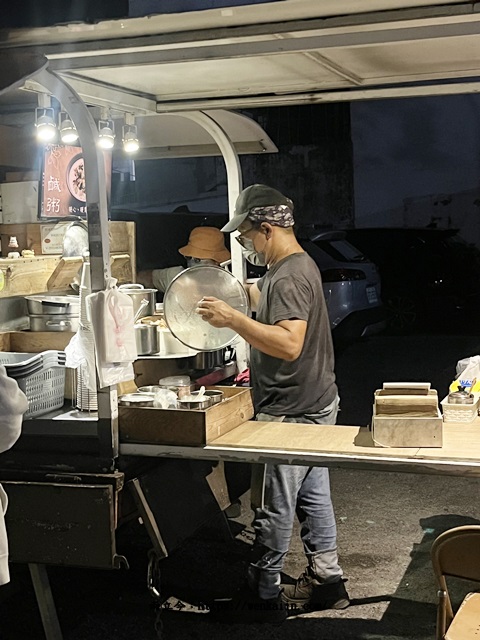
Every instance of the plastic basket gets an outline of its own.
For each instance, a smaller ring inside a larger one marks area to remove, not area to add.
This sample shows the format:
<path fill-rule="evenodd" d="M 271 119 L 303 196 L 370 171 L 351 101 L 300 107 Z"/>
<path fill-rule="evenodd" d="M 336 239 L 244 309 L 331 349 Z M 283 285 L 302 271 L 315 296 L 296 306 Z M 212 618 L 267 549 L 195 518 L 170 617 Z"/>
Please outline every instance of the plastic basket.
<path fill-rule="evenodd" d="M 23 417 L 26 419 L 38 417 L 63 406 L 64 402 L 65 372 L 65 352 L 51 350 L 36 354 L 24 354 L 4 352 L 0 352 L 0 364 L 4 365 L 8 375 L 16 380 L 20 389 L 24 392 L 29 402 L 29 408 Z"/>
<path fill-rule="evenodd" d="M 473 404 L 464 404 L 466 405 L 452 403 L 448 403 L 448 396 L 441 401 L 444 422 L 470 423 L 478 416 L 478 408 L 480 397 L 475 394 L 477 396 Z"/>

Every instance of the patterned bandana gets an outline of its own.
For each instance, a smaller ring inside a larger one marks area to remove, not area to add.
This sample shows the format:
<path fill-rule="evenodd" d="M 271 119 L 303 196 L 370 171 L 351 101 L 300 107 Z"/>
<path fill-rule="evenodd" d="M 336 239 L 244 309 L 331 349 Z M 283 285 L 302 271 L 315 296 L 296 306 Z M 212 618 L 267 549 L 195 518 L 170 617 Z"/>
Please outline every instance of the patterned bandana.
<path fill-rule="evenodd" d="M 294 221 L 292 209 L 286 205 L 272 205 L 268 206 L 255 207 L 250 210 L 247 217 L 249 220 L 257 222 L 267 222 L 274 226 L 286 228 L 294 226 Z"/>

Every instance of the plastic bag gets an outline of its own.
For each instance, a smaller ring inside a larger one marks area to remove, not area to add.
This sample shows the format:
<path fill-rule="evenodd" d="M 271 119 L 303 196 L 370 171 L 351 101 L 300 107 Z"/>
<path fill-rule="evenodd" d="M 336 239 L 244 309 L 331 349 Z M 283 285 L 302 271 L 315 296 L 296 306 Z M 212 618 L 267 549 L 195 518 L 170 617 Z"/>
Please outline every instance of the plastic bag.
<path fill-rule="evenodd" d="M 137 354 L 134 331 L 133 312 L 133 304 L 132 299 L 120 292 L 115 286 L 116 280 L 112 278 L 109 282 L 106 290 L 91 294 L 86 299 L 87 303 L 88 317 L 91 322 L 95 343 L 95 352 L 98 378 L 100 388 L 114 385 L 122 382 L 126 382 L 134 379 L 133 361 L 137 359 Z"/>
<path fill-rule="evenodd" d="M 137 353 L 134 329 L 134 318 L 133 301 L 131 297 L 123 293 L 115 286 L 116 280 L 111 278 L 108 289 L 88 296 L 87 301 L 95 338 L 95 344 L 99 359 L 104 363 L 128 363 L 137 360 Z"/>
<path fill-rule="evenodd" d="M 456 378 L 450 385 L 450 391 L 456 391 L 460 386 L 469 388 L 469 392 L 480 392 L 480 355 L 476 355 L 458 361 L 456 369 Z M 472 384 L 476 379 L 476 381 L 472 388 Z"/>

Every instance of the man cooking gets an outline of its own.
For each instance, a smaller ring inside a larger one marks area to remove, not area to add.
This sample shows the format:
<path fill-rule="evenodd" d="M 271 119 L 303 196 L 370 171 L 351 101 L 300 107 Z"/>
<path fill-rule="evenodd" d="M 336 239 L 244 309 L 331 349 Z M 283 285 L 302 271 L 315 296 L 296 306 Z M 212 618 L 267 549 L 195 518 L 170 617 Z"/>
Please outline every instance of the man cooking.
<path fill-rule="evenodd" d="M 230 260 L 230 253 L 225 246 L 224 237 L 221 231 L 214 227 L 196 227 L 191 231 L 187 245 L 177 250 L 186 259 L 187 267 L 212 264 L 217 266 Z M 185 269 L 181 266 L 167 267 L 169 268 L 140 271 L 137 275 L 137 281 L 147 287 L 154 287 L 160 292 L 164 293 L 173 279 Z"/>
<path fill-rule="evenodd" d="M 251 344 L 251 373 L 256 420 L 294 423 L 335 424 L 339 402 L 335 381 L 333 348 L 320 274 L 315 264 L 298 243 L 293 231 L 293 202 L 278 191 L 265 185 L 256 184 L 244 189 L 236 202 L 235 217 L 221 230 L 227 232 L 240 231 L 237 239 L 246 250 L 256 252 L 261 263 L 270 265 L 266 275 L 249 288 L 251 306 L 257 313 L 255 321 L 214 297 L 206 297 L 199 303 L 197 312 L 214 327 L 230 327 Z M 316 467 L 266 464 L 263 504 L 256 510 L 254 524 L 256 535 L 252 561 L 248 569 L 247 588 L 229 606 L 221 608 L 226 621 L 280 622 L 287 617 L 287 608 L 299 612 L 308 609 L 344 609 L 350 604 L 337 557 L 336 526 L 330 494 L 328 469 Z M 299 516 L 307 567 L 295 584 L 280 586 L 280 575 L 290 542 L 295 513 Z"/>

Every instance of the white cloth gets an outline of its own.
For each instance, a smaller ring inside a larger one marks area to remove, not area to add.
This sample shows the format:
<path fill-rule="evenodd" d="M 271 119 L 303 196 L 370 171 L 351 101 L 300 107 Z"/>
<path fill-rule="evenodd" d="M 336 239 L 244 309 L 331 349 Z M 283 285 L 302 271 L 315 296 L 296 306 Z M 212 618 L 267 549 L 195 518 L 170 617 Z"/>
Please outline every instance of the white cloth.
<path fill-rule="evenodd" d="M 28 408 L 28 401 L 25 395 L 19 388 L 15 380 L 7 376 L 5 367 L 0 366 L 0 453 L 11 448 L 21 434 L 22 417 Z M 4 518 L 7 508 L 8 502 L 6 494 L 0 484 L 0 585 L 9 582 L 8 557 L 8 544 Z"/>

